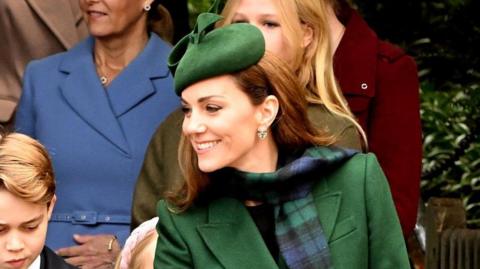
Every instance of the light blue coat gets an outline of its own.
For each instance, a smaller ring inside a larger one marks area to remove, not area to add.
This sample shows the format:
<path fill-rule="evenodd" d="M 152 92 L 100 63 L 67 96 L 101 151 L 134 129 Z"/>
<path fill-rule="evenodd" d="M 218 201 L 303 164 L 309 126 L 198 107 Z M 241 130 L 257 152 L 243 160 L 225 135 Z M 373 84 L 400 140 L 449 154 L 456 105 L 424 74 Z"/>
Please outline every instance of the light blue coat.
<path fill-rule="evenodd" d="M 88 38 L 67 52 L 54 55 L 29 64 L 24 77 L 23 93 L 16 113 L 16 129 L 37 139 L 46 146 L 51 155 L 57 182 L 57 201 L 49 227 L 47 237 L 47 245 L 54 249 L 75 244 L 72 238 L 73 233 L 84 234 L 113 233 L 123 242 L 129 233 L 130 216 L 133 188 L 141 166 L 147 145 L 154 131 L 164 118 L 179 105 L 179 101 L 173 90 L 173 82 L 165 61 L 171 48 L 153 33 L 145 48 L 111 83 L 107 89 L 103 88 L 96 72 L 93 57 L 93 38 Z"/>

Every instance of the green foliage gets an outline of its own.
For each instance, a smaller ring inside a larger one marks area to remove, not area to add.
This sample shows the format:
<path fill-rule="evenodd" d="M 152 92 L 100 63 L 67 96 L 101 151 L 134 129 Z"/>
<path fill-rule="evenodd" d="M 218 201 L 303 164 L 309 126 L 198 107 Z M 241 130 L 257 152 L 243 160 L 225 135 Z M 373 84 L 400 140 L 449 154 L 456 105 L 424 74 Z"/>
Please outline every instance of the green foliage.
<path fill-rule="evenodd" d="M 474 93 L 478 95 L 479 83 L 465 86 L 457 85 L 452 85 L 449 91 L 437 91 L 425 84 L 422 90 L 422 115 L 424 138 L 424 153 L 423 166 L 425 171 L 433 169 L 451 156 L 468 134 L 472 134 L 473 130 L 477 124 L 474 120 L 475 116 L 480 114 L 480 98 L 471 98 Z M 475 226 L 480 227 L 480 171 L 480 144 L 478 138 L 469 145 L 456 162 L 449 165 L 438 175 L 432 178 L 425 178 L 422 182 L 422 195 L 425 200 L 433 196 L 456 197 L 462 198 L 466 206 L 469 223 Z"/>
<path fill-rule="evenodd" d="M 198 15 L 199 14 L 208 10 L 208 9 L 211 5 L 213 1 L 214 0 L 189 0 L 188 6 L 190 17 L 190 25 L 192 29 L 195 24 L 196 19 Z"/>

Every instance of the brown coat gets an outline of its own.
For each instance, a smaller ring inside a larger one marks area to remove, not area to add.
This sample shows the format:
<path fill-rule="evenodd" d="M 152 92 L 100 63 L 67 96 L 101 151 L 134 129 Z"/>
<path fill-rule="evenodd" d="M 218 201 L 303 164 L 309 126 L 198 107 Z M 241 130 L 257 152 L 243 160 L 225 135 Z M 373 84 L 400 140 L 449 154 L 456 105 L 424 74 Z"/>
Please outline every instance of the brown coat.
<path fill-rule="evenodd" d="M 0 120 L 0 124 L 10 122 L 21 93 L 23 72 L 29 61 L 47 56 L 70 48 L 83 38 L 87 36 L 88 32 L 78 4 L 78 0 L 0 0 L 0 7 Z"/>

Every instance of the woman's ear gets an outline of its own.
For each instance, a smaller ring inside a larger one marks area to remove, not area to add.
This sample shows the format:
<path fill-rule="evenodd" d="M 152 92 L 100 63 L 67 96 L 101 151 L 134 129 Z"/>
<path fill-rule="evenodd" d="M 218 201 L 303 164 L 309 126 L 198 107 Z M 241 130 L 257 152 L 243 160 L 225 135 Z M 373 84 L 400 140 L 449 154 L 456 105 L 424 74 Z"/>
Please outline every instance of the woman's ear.
<path fill-rule="evenodd" d="M 56 195 L 54 193 L 54 195 L 51 200 L 49 204 L 48 205 L 48 219 L 50 220 L 51 215 L 57 199 Z"/>
<path fill-rule="evenodd" d="M 270 127 L 275 120 L 279 110 L 279 102 L 277 98 L 273 95 L 268 95 L 265 99 L 262 104 L 259 105 L 258 109 L 257 118 L 259 125 L 267 129 Z"/>
<path fill-rule="evenodd" d="M 145 0 L 144 5 L 145 6 L 150 5 L 155 1 L 153 0 Z"/>
<path fill-rule="evenodd" d="M 314 32 L 312 27 L 309 25 L 305 23 L 302 24 L 303 34 L 303 39 L 302 48 L 304 48 L 308 47 L 311 43 L 313 39 Z"/>

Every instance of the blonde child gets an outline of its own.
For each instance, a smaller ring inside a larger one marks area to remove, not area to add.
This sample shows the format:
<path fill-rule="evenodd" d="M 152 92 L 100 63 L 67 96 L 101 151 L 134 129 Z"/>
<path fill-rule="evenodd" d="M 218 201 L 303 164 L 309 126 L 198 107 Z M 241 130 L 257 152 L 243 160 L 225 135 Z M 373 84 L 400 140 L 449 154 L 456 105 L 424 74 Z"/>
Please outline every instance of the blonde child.
<path fill-rule="evenodd" d="M 21 269 L 63 269 L 76 268 L 67 264 L 45 245 L 48 223 L 56 200 L 54 175 L 49 157 L 44 147 L 33 139 L 25 135 L 13 133 L 4 135 L 0 134 L 0 269 L 16 268 Z"/>

